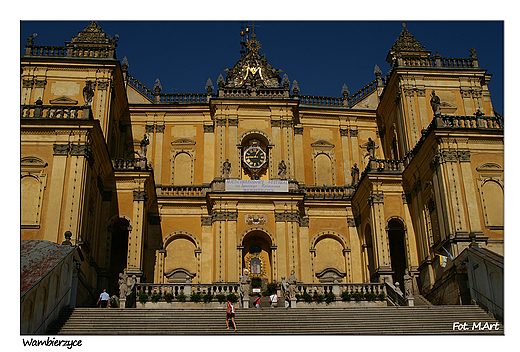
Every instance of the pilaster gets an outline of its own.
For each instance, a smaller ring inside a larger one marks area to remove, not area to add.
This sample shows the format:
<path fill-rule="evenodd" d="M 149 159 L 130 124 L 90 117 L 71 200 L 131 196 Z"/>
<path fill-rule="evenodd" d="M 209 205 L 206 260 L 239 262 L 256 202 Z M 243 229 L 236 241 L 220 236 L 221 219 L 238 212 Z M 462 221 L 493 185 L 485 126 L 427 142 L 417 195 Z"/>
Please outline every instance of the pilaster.
<path fill-rule="evenodd" d="M 351 170 L 350 158 L 349 151 L 350 150 L 349 145 L 349 130 L 345 128 L 340 128 L 341 143 L 342 147 L 343 168 L 344 180 L 344 184 L 347 185 L 352 183 Z"/>
<path fill-rule="evenodd" d="M 54 144 L 53 148 L 54 152 L 50 182 L 49 192 L 48 209 L 53 209 L 47 213 L 45 228 L 44 239 L 56 243 L 61 243 L 63 234 L 60 234 L 60 220 L 62 216 L 62 205 L 65 182 L 66 167 L 69 147 L 69 144 Z"/>
<path fill-rule="evenodd" d="M 384 204 L 384 197 L 383 193 L 373 192 L 369 198 L 370 212 L 370 217 L 372 232 L 372 238 L 374 258 L 376 269 L 375 271 L 379 278 L 380 282 L 383 282 L 385 278 L 391 278 L 392 269 L 391 268 L 390 252 L 388 238 L 385 229 Z"/>
<path fill-rule="evenodd" d="M 133 200 L 132 229 L 129 233 L 128 248 L 127 271 L 129 275 L 141 276 L 142 272 L 144 237 L 144 230 L 146 219 L 146 203 L 148 196 L 141 182 L 138 181 L 137 189 L 133 191 Z"/>

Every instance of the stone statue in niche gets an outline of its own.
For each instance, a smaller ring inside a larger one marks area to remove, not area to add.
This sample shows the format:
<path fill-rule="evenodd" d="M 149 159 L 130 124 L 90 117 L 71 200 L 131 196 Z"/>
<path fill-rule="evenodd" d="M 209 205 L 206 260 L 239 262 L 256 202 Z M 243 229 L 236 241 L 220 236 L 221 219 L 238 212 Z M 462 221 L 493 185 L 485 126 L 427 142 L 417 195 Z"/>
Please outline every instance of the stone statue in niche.
<path fill-rule="evenodd" d="M 354 185 L 358 183 L 359 181 L 359 173 L 360 171 L 356 164 L 353 164 L 355 165 L 351 168 L 352 184 Z"/>
<path fill-rule="evenodd" d="M 279 164 L 278 167 L 278 174 L 281 180 L 286 180 L 287 176 L 287 167 L 283 159 Z"/>
<path fill-rule="evenodd" d="M 368 141 L 366 146 L 368 154 L 370 159 L 375 159 L 375 148 L 376 146 L 374 141 L 370 138 L 368 138 Z"/>
<path fill-rule="evenodd" d="M 224 178 L 227 179 L 230 177 L 231 169 L 231 164 L 227 158 L 226 160 L 223 164 L 223 169 L 222 173 Z"/>
<path fill-rule="evenodd" d="M 92 87 L 92 82 L 87 80 L 85 86 L 83 90 L 84 104 L 86 106 L 91 106 L 92 101 L 94 96 L 94 91 Z"/>
<path fill-rule="evenodd" d="M 435 116 L 440 116 L 441 114 L 441 103 L 440 99 L 435 93 L 435 91 L 432 91 L 431 96 L 432 94 L 431 98 L 430 103 Z"/>

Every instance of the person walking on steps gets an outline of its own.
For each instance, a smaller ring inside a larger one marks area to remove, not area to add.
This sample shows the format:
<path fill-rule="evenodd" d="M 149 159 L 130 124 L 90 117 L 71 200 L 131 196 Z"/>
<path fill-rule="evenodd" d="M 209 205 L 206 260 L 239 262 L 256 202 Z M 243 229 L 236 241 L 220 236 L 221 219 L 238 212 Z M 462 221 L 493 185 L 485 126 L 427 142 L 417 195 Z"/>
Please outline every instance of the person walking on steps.
<path fill-rule="evenodd" d="M 106 308 L 108 304 L 110 297 L 108 293 L 107 294 L 106 289 L 104 289 L 99 298 L 96 305 L 99 305 L 101 301 L 101 303 L 100 307 L 102 308 Z"/>
<path fill-rule="evenodd" d="M 234 318 L 235 316 L 235 311 L 233 303 L 228 299 L 227 303 L 226 318 L 226 323 L 227 329 L 225 330 L 229 330 L 229 320 L 231 319 L 234 329 L 235 333 L 237 330 L 237 328 L 236 323 Z"/>
<path fill-rule="evenodd" d="M 270 295 L 269 300 L 270 305 L 271 303 L 271 308 L 276 308 L 278 301 L 278 297 L 276 293 L 274 293 Z"/>

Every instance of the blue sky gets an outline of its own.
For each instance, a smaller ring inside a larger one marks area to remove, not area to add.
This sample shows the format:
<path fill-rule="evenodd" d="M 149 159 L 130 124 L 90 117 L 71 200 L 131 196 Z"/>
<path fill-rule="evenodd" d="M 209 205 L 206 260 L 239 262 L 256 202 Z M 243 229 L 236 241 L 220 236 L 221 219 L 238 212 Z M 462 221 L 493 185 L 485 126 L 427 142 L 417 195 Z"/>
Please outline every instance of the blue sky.
<path fill-rule="evenodd" d="M 403 21 L 255 21 L 257 39 L 262 45 L 260 53 L 265 55 L 271 66 L 286 73 L 291 81 L 297 80 L 300 88 L 300 94 L 340 97 L 343 84 L 347 85 L 352 95 L 374 79 L 374 65 L 378 65 L 385 75 L 391 67 L 385 61 L 387 53 L 401 32 Z M 210 77 L 215 87 L 219 73 L 225 75 L 222 69 L 231 68 L 239 59 L 241 25 L 253 22 L 231 21 L 97 21 L 109 36 L 119 35 L 117 57 L 121 60 L 126 56 L 129 62 L 129 73 L 151 89 L 155 81 L 158 77 L 165 93 L 192 93 L 205 92 L 206 81 Z M 470 58 L 469 47 L 476 48 L 480 66 L 493 75 L 489 85 L 495 110 L 504 114 L 504 23 L 500 21 L 404 21 L 410 33 L 428 50 L 434 54 L 437 50 L 443 57 L 458 58 Z M 63 45 L 91 22 L 87 21 L 20 21 L 20 51 L 21 55 L 27 38 L 31 33 L 37 33 L 35 45 Z"/>

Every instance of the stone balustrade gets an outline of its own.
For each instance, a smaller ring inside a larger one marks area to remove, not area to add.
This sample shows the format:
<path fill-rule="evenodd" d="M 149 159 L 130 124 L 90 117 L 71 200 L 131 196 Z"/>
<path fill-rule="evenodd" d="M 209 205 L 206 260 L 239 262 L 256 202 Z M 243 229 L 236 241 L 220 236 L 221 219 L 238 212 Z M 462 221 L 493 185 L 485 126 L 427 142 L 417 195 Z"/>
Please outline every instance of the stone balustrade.
<path fill-rule="evenodd" d="M 210 187 L 200 186 L 168 186 L 156 185 L 156 192 L 157 196 L 168 197 L 205 197 L 207 192 L 212 189 Z"/>
<path fill-rule="evenodd" d="M 316 96 L 310 95 L 298 95 L 299 100 L 301 105 L 317 105 L 322 106 L 339 107 L 343 107 L 348 105 L 348 101 L 343 98 L 337 97 Z"/>
<path fill-rule="evenodd" d="M 348 97 L 348 104 L 350 108 L 364 99 L 377 89 L 377 80 L 374 80 L 367 85 L 362 88 L 357 92 Z"/>
<path fill-rule="evenodd" d="M 37 105 L 21 105 L 21 119 L 70 119 L 79 120 L 77 119 L 86 120 L 93 119 L 93 118 L 90 106 L 60 106 L 36 104 Z"/>
<path fill-rule="evenodd" d="M 170 93 L 166 94 L 157 94 L 155 101 L 156 103 L 169 104 L 188 104 L 205 103 L 209 102 L 208 94 L 200 93 Z"/>
<path fill-rule="evenodd" d="M 296 288 L 296 294 L 302 295 L 306 293 L 311 295 L 315 293 L 321 294 L 332 293 L 336 295 L 337 299 L 341 299 L 340 297 L 343 292 L 346 292 L 350 294 L 359 293 L 364 294 L 368 293 L 378 295 L 382 293 L 386 295 L 386 287 L 384 283 L 357 283 L 359 284 L 351 283 L 334 283 L 329 284 L 323 283 L 316 283 L 314 284 L 298 284 Z"/>
<path fill-rule="evenodd" d="M 136 284 L 137 297 L 142 293 L 150 295 L 157 294 L 165 295 L 167 293 L 176 295 L 182 292 L 188 297 L 193 293 L 209 294 L 208 293 L 215 295 L 222 294 L 226 295 L 234 293 L 238 296 L 240 295 L 239 283 L 218 283 L 208 284 L 186 283 L 151 284 L 147 283 Z"/>
<path fill-rule="evenodd" d="M 47 57 L 63 57 L 86 58 L 92 58 L 115 59 L 115 49 L 108 47 L 89 47 L 55 46 L 37 46 L 33 45 L 31 46 L 26 46 L 24 56 Z"/>
<path fill-rule="evenodd" d="M 127 85 L 129 85 L 146 98 L 151 102 L 155 101 L 154 100 L 154 92 L 134 77 L 127 73 L 126 77 L 127 83 Z"/>
<path fill-rule="evenodd" d="M 320 187 L 314 186 L 304 186 L 300 188 L 304 193 L 305 199 L 346 199 L 346 200 L 350 199 L 354 193 L 355 189 L 354 187 L 330 187 L 324 186 Z"/>
<path fill-rule="evenodd" d="M 393 67 L 420 67 L 443 68 L 462 68 L 466 69 L 470 68 L 478 68 L 478 60 L 475 58 L 444 58 L 439 55 L 433 55 L 435 56 L 423 57 L 397 57 L 393 63 Z"/>
<path fill-rule="evenodd" d="M 133 170 L 147 170 L 152 168 L 147 164 L 147 158 L 112 158 L 112 163 L 114 170 L 118 171 Z"/>

